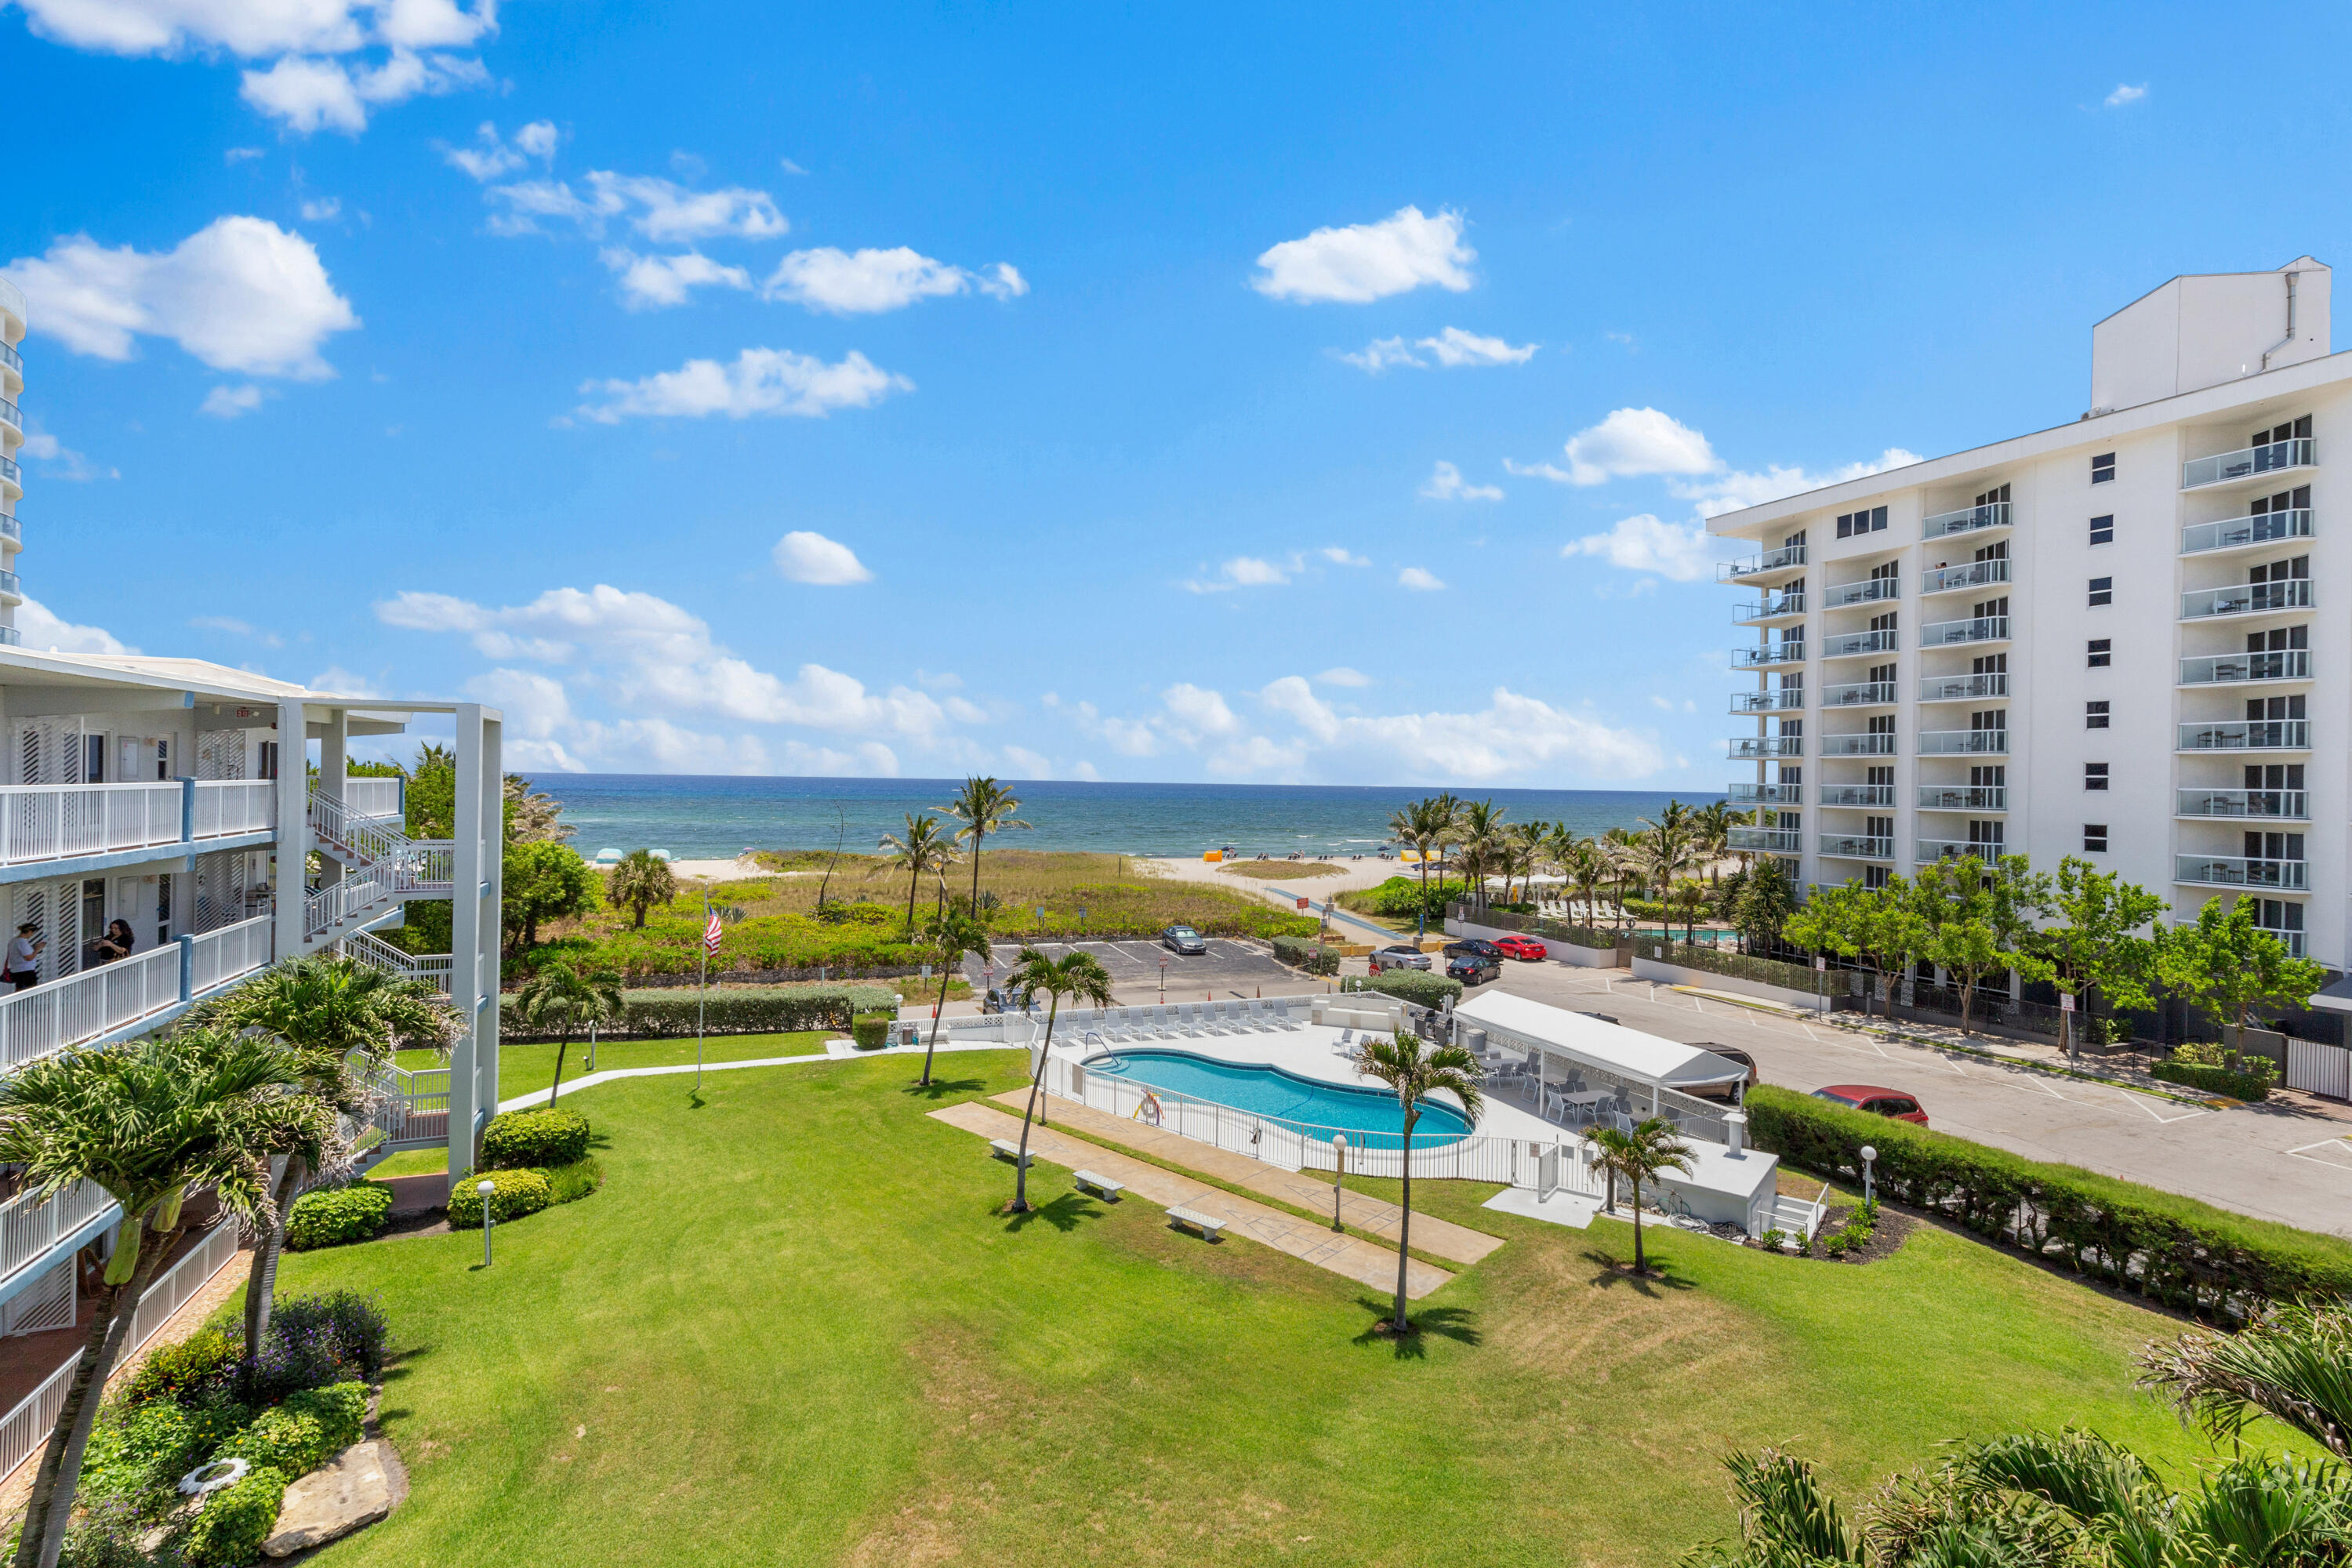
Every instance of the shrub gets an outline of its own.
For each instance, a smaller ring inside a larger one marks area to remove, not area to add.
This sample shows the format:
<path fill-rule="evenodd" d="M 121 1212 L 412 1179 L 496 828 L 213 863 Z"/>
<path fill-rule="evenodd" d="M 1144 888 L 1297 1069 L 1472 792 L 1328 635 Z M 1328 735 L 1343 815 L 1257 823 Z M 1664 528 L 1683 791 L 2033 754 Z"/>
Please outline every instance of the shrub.
<path fill-rule="evenodd" d="M 496 1184 L 490 1201 L 490 1220 L 502 1224 L 541 1211 L 552 1202 L 551 1186 L 546 1175 L 537 1169 L 513 1169 L 487 1173 Z M 483 1224 L 483 1201 L 477 1190 L 476 1173 L 468 1172 L 453 1191 L 448 1206 L 448 1223 L 453 1230 L 480 1228 Z"/>
<path fill-rule="evenodd" d="M 2041 1163 L 1926 1129 L 1852 1110 L 1763 1084 L 1748 1092 L 1745 1103 L 1757 1144 L 1791 1163 L 1829 1176 L 1861 1172 L 1860 1146 L 1876 1146 L 1875 1185 L 1891 1199 L 1939 1214 L 1994 1243 L 2012 1246 L 2116 1288 L 2214 1320 L 2241 1319 L 2264 1302 L 2352 1292 L 2352 1243 L 2235 1215 L 2196 1201 L 2074 1167 Z"/>
<path fill-rule="evenodd" d="M 316 1295 L 281 1299 L 274 1305 L 268 1334 L 272 1342 L 315 1341 L 325 1347 L 341 1371 L 338 1375 L 318 1377 L 289 1387 L 320 1387 L 355 1375 L 373 1380 L 383 1369 L 388 1343 L 389 1321 L 378 1299 L 352 1290 L 338 1290 Z"/>
<path fill-rule="evenodd" d="M 484 1132 L 481 1168 L 486 1172 L 533 1169 L 572 1163 L 588 1156 L 591 1127 L 585 1116 L 557 1108 L 502 1113 L 492 1120 Z"/>
<path fill-rule="evenodd" d="M 1466 886 L 1460 880 L 1446 881 L 1433 879 L 1429 882 L 1425 902 L 1419 875 L 1396 875 L 1370 889 L 1340 893 L 1337 900 L 1343 908 L 1392 919 L 1424 917 L 1434 927 L 1443 921 L 1447 903 L 1462 899 Z"/>
<path fill-rule="evenodd" d="M 1759 1246 L 1769 1251 L 1778 1252 L 1788 1239 L 1788 1234 L 1777 1228 L 1768 1228 L 1759 1235 L 1757 1239 Z"/>
<path fill-rule="evenodd" d="M 551 1206 L 565 1204 L 593 1194 L 602 1184 L 602 1172 L 598 1162 L 592 1158 L 570 1164 L 551 1168 L 542 1173 L 549 1183 Z"/>
<path fill-rule="evenodd" d="M 1446 976 L 1412 969 L 1397 969 L 1369 976 L 1350 976 L 1341 980 L 1341 991 L 1349 992 L 1367 991 L 1397 997 L 1417 1006 L 1433 1007 L 1460 996 L 1464 988 L 1460 982 Z"/>
<path fill-rule="evenodd" d="M 77 1498 L 78 1515 L 68 1526 L 60 1554 L 60 1568 L 150 1568 L 153 1559 L 142 1548 L 141 1540 L 151 1528 L 139 1505 L 128 1497 Z"/>
<path fill-rule="evenodd" d="M 325 1457 L 331 1457 L 362 1438 L 368 1394 L 365 1384 L 353 1379 L 289 1394 L 279 1408 L 315 1420 L 322 1432 Z"/>
<path fill-rule="evenodd" d="M 289 1215 L 285 1246 L 290 1251 L 373 1239 L 383 1230 L 393 1201 L 392 1188 L 380 1183 L 362 1181 L 348 1186 L 306 1192 L 295 1201 Z"/>
<path fill-rule="evenodd" d="M 1637 958 L 1739 978 L 1790 990 L 1823 996 L 1842 994 L 1849 984 L 1842 972 L 1817 971 L 1809 967 L 1759 958 L 1701 945 L 1686 945 L 1679 942 L 1646 935 L 1634 938 L 1634 952 Z"/>
<path fill-rule="evenodd" d="M 2246 1055 L 2210 1043 L 2186 1043 L 2177 1047 L 2169 1059 L 2153 1065 L 2150 1070 L 2153 1077 L 2240 1100 L 2260 1100 L 2267 1098 L 2277 1074 L 2276 1065 L 2264 1056 Z"/>
<path fill-rule="evenodd" d="M 324 1426 L 316 1416 L 295 1410 L 289 1403 L 264 1410 L 253 1422 L 221 1446 L 212 1458 L 244 1458 L 257 1468 L 266 1467 L 278 1470 L 291 1479 L 318 1467 L 330 1452 Z"/>
<path fill-rule="evenodd" d="M 241 1339 L 214 1328 L 205 1328 L 179 1342 L 156 1348 L 133 1373 L 124 1391 L 126 1402 L 133 1404 L 162 1398 L 191 1403 L 205 1393 L 226 1386 L 242 1352 Z"/>
<path fill-rule="evenodd" d="M 156 1511 L 170 1505 L 163 1497 L 179 1479 L 246 1426 L 250 1414 L 244 1406 L 224 1402 L 194 1408 L 165 1397 L 130 1406 L 112 1405 L 101 1413 L 86 1447 L 79 1487 L 86 1495 L 132 1499 L 143 1511 Z"/>
<path fill-rule="evenodd" d="M 1315 941 L 1286 936 L 1275 938 L 1272 942 L 1273 952 L 1276 961 L 1311 974 L 1323 975 L 1337 974 L 1339 965 L 1339 956 L 1337 952 Z"/>
<path fill-rule="evenodd" d="M 184 1561 L 195 1568 L 243 1568 L 259 1559 L 261 1547 L 274 1528 L 289 1478 L 268 1467 L 256 1467 L 236 1483 L 210 1495 L 188 1529 L 182 1549 Z"/>
<path fill-rule="evenodd" d="M 853 1020 L 851 1029 L 852 1037 L 857 1048 L 864 1050 L 880 1049 L 887 1045 L 889 1029 L 895 1019 L 895 1014 L 881 1012 L 859 1014 Z"/>
<path fill-rule="evenodd" d="M 712 1033 L 780 1033 L 843 1028 L 850 1023 L 855 1000 L 847 987 L 782 991 L 719 990 L 709 993 L 701 1026 Z M 630 1034 L 646 1037 L 673 1037 L 695 1034 L 698 1026 L 698 1000 L 694 991 L 681 988 L 676 992 L 635 992 L 625 994 L 623 1026 Z"/>

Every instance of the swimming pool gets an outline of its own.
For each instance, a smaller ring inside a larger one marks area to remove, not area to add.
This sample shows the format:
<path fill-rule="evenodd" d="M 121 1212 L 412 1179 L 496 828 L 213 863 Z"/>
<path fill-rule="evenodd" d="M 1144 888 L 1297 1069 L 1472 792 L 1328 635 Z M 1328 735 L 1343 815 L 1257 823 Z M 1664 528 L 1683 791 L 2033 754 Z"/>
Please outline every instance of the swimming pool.
<path fill-rule="evenodd" d="M 1345 1086 L 1311 1079 L 1269 1065 L 1224 1062 L 1177 1050 L 1139 1049 L 1088 1059 L 1084 1066 L 1089 1074 L 1126 1078 L 1151 1088 L 1307 1127 L 1366 1134 L 1368 1147 L 1395 1149 L 1402 1143 L 1402 1113 L 1393 1095 L 1382 1089 Z M 1414 1147 L 1444 1145 L 1470 1135 L 1471 1125 L 1458 1110 L 1443 1103 L 1425 1101 L 1414 1129 Z"/>

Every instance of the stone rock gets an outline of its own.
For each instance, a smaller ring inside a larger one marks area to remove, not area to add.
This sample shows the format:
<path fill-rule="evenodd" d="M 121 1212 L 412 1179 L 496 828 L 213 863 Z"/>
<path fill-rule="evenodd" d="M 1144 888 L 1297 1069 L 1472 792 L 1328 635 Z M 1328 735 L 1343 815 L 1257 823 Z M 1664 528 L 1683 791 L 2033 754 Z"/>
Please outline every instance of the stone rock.
<path fill-rule="evenodd" d="M 276 1527 L 261 1549 L 267 1557 L 282 1558 L 334 1540 L 387 1516 L 394 1501 L 382 1441 L 366 1441 L 352 1446 L 324 1466 L 295 1480 L 287 1489 Z"/>

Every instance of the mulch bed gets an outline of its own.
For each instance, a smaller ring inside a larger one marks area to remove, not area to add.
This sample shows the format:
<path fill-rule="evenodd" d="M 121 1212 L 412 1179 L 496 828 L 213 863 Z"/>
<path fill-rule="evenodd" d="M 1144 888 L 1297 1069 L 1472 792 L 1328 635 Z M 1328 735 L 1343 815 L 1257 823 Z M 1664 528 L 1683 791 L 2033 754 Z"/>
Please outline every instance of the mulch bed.
<path fill-rule="evenodd" d="M 1850 1205 L 1829 1209 L 1817 1230 L 1810 1254 L 1790 1255 L 1832 1263 L 1868 1264 L 1895 1253 L 1923 1222 L 1910 1215 L 1897 1212 L 1883 1202 L 1878 1206 L 1876 1226 L 1866 1243 L 1847 1250 L 1842 1258 L 1831 1258 L 1824 1249 L 1825 1239 L 1842 1229 L 1856 1205 Z"/>

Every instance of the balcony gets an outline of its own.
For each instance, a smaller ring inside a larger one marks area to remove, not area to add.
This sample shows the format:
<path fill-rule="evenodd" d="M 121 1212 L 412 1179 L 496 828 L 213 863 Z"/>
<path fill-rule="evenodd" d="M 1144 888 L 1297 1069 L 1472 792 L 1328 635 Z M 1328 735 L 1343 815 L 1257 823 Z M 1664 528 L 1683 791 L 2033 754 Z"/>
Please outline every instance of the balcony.
<path fill-rule="evenodd" d="M 1845 657 L 1896 651 L 1897 635 L 1894 627 L 1875 630 L 1841 634 L 1824 637 L 1822 648 L 1823 658 Z"/>
<path fill-rule="evenodd" d="M 0 456 L 0 479 L 21 487 L 21 473 L 18 464 L 13 459 Z"/>
<path fill-rule="evenodd" d="M 1824 709 L 1834 708 L 1892 706 L 1897 702 L 1897 688 L 1893 681 L 1849 683 L 1824 688 L 1822 692 L 1822 705 Z"/>
<path fill-rule="evenodd" d="M 16 403 L 4 397 L 0 397 L 0 424 L 15 429 L 21 440 L 24 424 L 20 410 Z"/>
<path fill-rule="evenodd" d="M 1893 784 L 1823 784 L 1819 788 L 1819 801 L 1822 805 L 1857 808 L 1893 807 L 1895 801 L 1895 790 Z"/>
<path fill-rule="evenodd" d="M 12 605 L 23 603 L 24 598 L 17 573 L 0 570 L 0 600 Z"/>
<path fill-rule="evenodd" d="M 1941 785 L 1923 784 L 1917 786 L 1917 809 L 1933 811 L 1983 813 L 2004 813 L 2006 809 L 2006 788 L 2000 785 Z"/>
<path fill-rule="evenodd" d="M 1917 736 L 1919 755 L 2005 755 L 2009 751 L 2009 733 L 2006 729 L 1923 731 Z"/>
<path fill-rule="evenodd" d="M 1824 856 L 1870 860 L 1891 861 L 1893 858 L 1893 840 L 1892 837 L 1836 835 L 1823 834 L 1819 840 L 1819 852 Z"/>
<path fill-rule="evenodd" d="M 2311 679 L 2311 656 L 2307 649 L 2288 649 L 2273 651 L 2185 658 L 2180 662 L 2179 685 L 2231 684 Z"/>
<path fill-rule="evenodd" d="M 2195 489 L 2316 465 L 2315 441 L 2306 437 L 2266 444 L 2189 460 L 2183 464 L 2181 489 Z"/>
<path fill-rule="evenodd" d="M 2309 751 L 2309 721 L 2305 720 L 2284 720 L 2276 721 L 2221 721 L 2179 724 L 2178 750 L 2192 752 Z"/>
<path fill-rule="evenodd" d="M 1736 738 L 1728 742 L 1730 760 L 1761 760 L 1803 756 L 1803 737 L 1772 736 Z"/>
<path fill-rule="evenodd" d="M 1718 563 L 1717 581 L 1727 583 L 1738 582 L 1746 578 L 1803 566 L 1807 561 L 1806 545 L 1798 544 L 1785 546 L 1746 560 Z"/>
<path fill-rule="evenodd" d="M 1921 596 L 1996 584 L 2007 584 L 2012 581 L 2010 560 L 2002 558 L 1928 570 L 1922 575 Z"/>
<path fill-rule="evenodd" d="M 1762 784 L 1752 782 L 1736 782 L 1727 786 L 1727 795 L 1731 801 L 1764 805 L 1793 805 L 1801 804 L 1802 785 L 1799 784 Z"/>
<path fill-rule="evenodd" d="M 0 867 L 121 855 L 265 832 L 275 823 L 275 784 L 272 781 L 181 781 L 163 783 L 0 787 Z"/>
<path fill-rule="evenodd" d="M 1973 532 L 1990 529 L 2007 528 L 2012 526 L 2012 505 L 2007 501 L 1971 507 L 1928 516 L 1922 521 L 1922 538 L 1933 539 Z"/>
<path fill-rule="evenodd" d="M 1728 829 L 1727 843 L 1732 851 L 1787 853 L 1801 853 L 1801 830 L 1749 826 L 1733 826 Z"/>
<path fill-rule="evenodd" d="M 1990 672 L 1967 675 L 1921 678 L 1920 700 L 1927 702 L 1968 700 L 2007 697 L 2007 672 Z"/>
<path fill-rule="evenodd" d="M 2313 512 L 2306 508 L 2187 525 L 2182 530 L 2181 554 L 2194 554 L 2231 551 L 2284 541 L 2314 537 Z"/>
<path fill-rule="evenodd" d="M 2226 789 L 2178 789 L 2176 815 L 2188 817 L 2275 820 L 2309 820 L 2307 795 L 2304 790 Z"/>
<path fill-rule="evenodd" d="M 2005 844 L 1924 838 L 1915 841 L 1916 861 L 1922 864 L 1969 856 L 1990 862 L 1997 860 L 2005 851 Z"/>
<path fill-rule="evenodd" d="M 1806 652 L 1805 644 L 1801 641 L 1781 641 L 1755 647 L 1734 649 L 1731 658 L 1732 668 L 1739 669 L 1762 669 L 1804 662 Z"/>
<path fill-rule="evenodd" d="M 2303 889 L 2307 888 L 2307 861 L 2236 857 L 2204 857 L 2176 855 L 2176 881 L 2183 884 L 2232 888 L 2253 888 Z"/>
<path fill-rule="evenodd" d="M 1799 584 L 1777 595 L 1768 594 L 1759 601 L 1740 605 L 1735 618 L 1736 625 L 1802 616 L 1806 611 L 1806 602 L 1802 585 Z"/>
<path fill-rule="evenodd" d="M 0 513 L 0 539 L 4 539 L 13 544 L 21 544 L 21 531 L 18 520 L 13 513 Z"/>
<path fill-rule="evenodd" d="M 0 341 L 0 367 L 17 374 L 20 378 L 23 371 L 23 361 L 20 353 L 14 345 Z"/>
<path fill-rule="evenodd" d="M 2182 620 L 2252 616 L 2311 607 L 2314 603 L 2313 584 L 2308 578 L 2281 582 L 2241 584 L 2182 593 L 2180 616 Z"/>
<path fill-rule="evenodd" d="M 1920 628 L 1921 647 L 2005 641 L 2011 637 L 2010 616 L 1993 616 L 1929 624 Z"/>
<path fill-rule="evenodd" d="M 1805 704 L 1805 691 L 1801 686 L 1733 693 L 1729 711 L 1735 715 L 1777 712 L 1786 710 L 1801 710 Z"/>
<path fill-rule="evenodd" d="M 0 646 L 20 646 L 22 641 L 21 632 L 12 626 L 0 626 Z"/>
<path fill-rule="evenodd" d="M 1896 738 L 1893 733 L 1874 733 L 1831 734 L 1821 737 L 1821 755 L 1824 757 L 1842 756 L 1891 756 L 1896 754 Z"/>
<path fill-rule="evenodd" d="M 1831 585 L 1824 590 L 1822 602 L 1826 609 L 1897 599 L 1900 594 L 1899 579 L 1893 577 L 1873 577 L 1842 584 Z"/>

